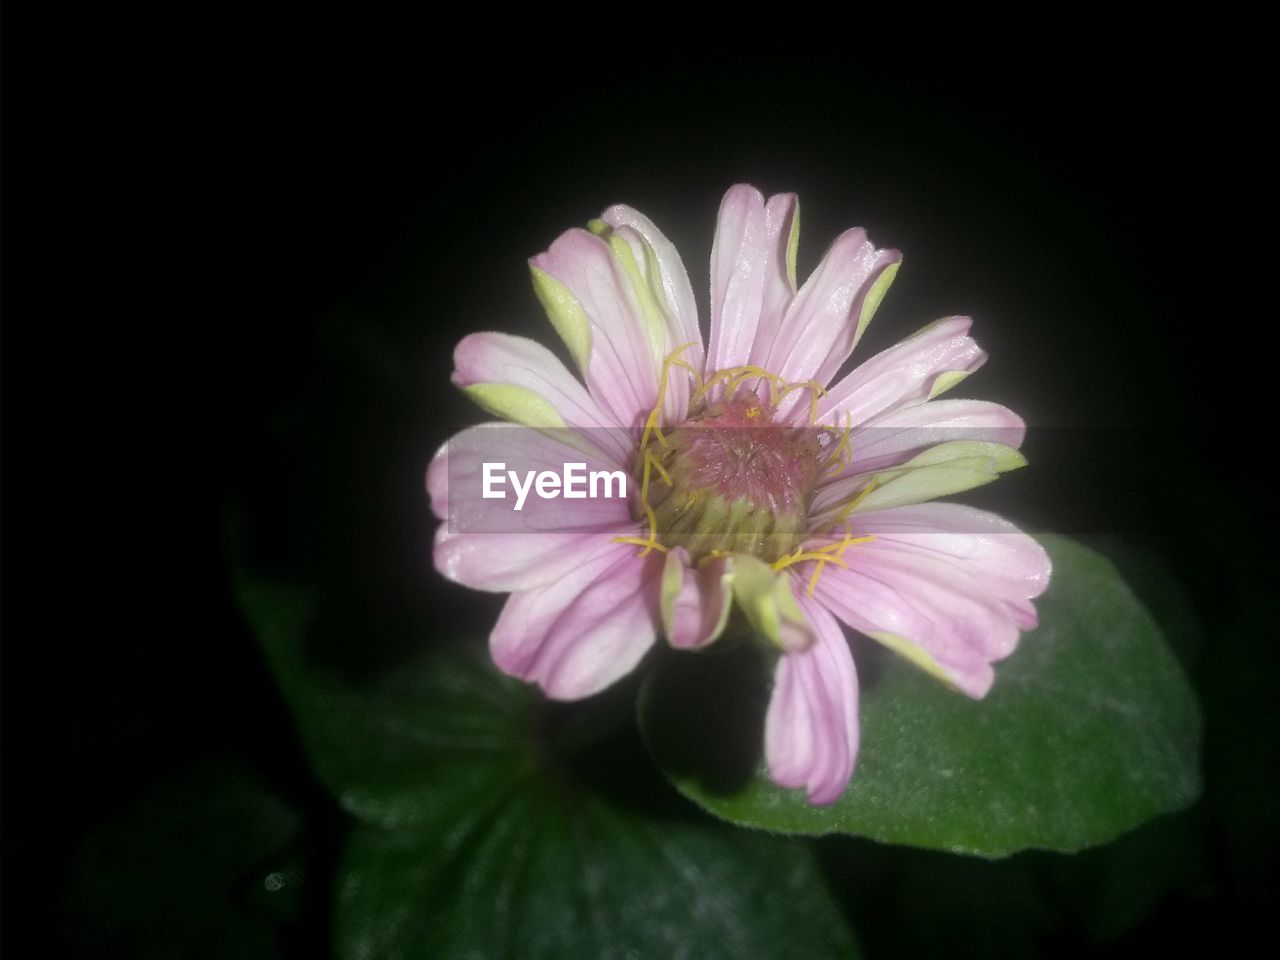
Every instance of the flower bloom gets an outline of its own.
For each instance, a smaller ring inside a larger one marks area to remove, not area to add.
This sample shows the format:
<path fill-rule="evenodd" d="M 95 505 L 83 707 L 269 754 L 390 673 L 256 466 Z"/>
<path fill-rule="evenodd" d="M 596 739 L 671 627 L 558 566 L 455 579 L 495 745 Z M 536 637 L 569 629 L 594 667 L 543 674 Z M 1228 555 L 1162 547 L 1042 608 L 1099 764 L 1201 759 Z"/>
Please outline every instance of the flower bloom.
<path fill-rule="evenodd" d="M 426 478 L 434 512 L 444 521 L 436 535 L 435 564 L 446 577 L 472 588 L 511 594 L 489 639 L 497 666 L 563 700 L 593 695 L 632 670 L 661 633 L 676 648 L 700 649 L 742 621 L 779 650 L 764 736 L 768 773 L 781 786 L 805 789 L 812 804 L 833 803 L 852 777 L 859 744 L 858 683 L 845 626 L 880 642 L 970 697 L 982 698 L 994 683 L 993 663 L 1009 655 L 1037 618 L 1032 602 L 1049 584 L 1050 560 L 1036 542 L 996 515 L 935 499 L 965 491 L 1021 465 L 1022 420 L 1004 406 L 976 400 L 935 399 L 985 362 L 965 316 L 941 319 L 859 365 L 832 386 L 894 278 L 901 255 L 874 247 L 860 228 L 841 233 L 804 284 L 796 287 L 799 201 L 739 184 L 721 202 L 711 257 L 710 338 L 703 341 L 691 285 L 677 250 L 645 216 L 627 206 L 612 206 L 586 229 L 570 229 L 530 262 L 535 290 L 582 379 L 536 341 L 497 333 L 470 334 L 456 347 L 453 380 L 491 414 L 532 429 L 502 431 L 493 423 L 464 430 L 435 455 Z M 513 445 L 526 462 L 553 465 L 585 460 L 591 469 L 622 470 L 634 480 L 629 498 L 581 500 L 571 511 L 522 513 L 519 531 L 496 534 L 457 521 L 511 506 L 448 493 L 450 485 L 479 477 L 486 460 L 511 458 Z"/>

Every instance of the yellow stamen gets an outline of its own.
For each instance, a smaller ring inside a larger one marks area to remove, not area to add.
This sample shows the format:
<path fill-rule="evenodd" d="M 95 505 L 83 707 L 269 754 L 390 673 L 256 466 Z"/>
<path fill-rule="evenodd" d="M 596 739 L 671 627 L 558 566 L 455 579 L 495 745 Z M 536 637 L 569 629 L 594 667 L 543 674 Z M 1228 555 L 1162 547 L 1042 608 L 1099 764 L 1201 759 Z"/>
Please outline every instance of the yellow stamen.
<path fill-rule="evenodd" d="M 820 562 L 815 565 L 812 575 L 809 580 L 806 591 L 806 596 L 812 598 L 814 595 L 817 583 L 825 567 L 825 563 Z"/>
<path fill-rule="evenodd" d="M 669 552 L 669 548 L 664 546 L 651 537 L 649 538 L 644 538 L 629 536 L 618 536 L 613 538 L 613 542 L 626 543 L 644 547 L 645 548 L 639 556 L 645 556 L 651 550 L 656 550 L 663 553 Z"/>
<path fill-rule="evenodd" d="M 851 531 L 847 529 L 844 538 L 837 548 L 836 555 L 842 558 L 848 547 L 871 542 L 875 540 L 875 535 L 865 535 L 857 537 L 853 536 Z"/>
<path fill-rule="evenodd" d="M 651 451 L 645 449 L 644 454 L 642 481 L 640 496 L 640 500 L 645 507 L 649 510 L 648 497 L 648 491 L 650 479 L 650 473 L 652 465 L 655 462 Z"/>
<path fill-rule="evenodd" d="M 844 538 L 839 542 L 808 550 L 799 548 L 794 552 L 779 559 L 772 564 L 774 571 L 780 571 L 798 563 L 811 560 L 815 562 L 815 567 L 807 585 L 806 595 L 812 597 L 821 574 L 828 563 L 847 569 L 849 564 L 842 559 L 848 547 L 874 540 L 873 536 L 854 537 L 850 530 L 846 528 Z"/>
<path fill-rule="evenodd" d="M 656 540 L 656 516 L 652 508 L 647 502 L 643 503 L 649 525 L 649 532 L 650 538 Z"/>
<path fill-rule="evenodd" d="M 662 415 L 672 367 L 679 367 L 691 376 L 695 385 L 688 402 L 692 405 L 704 400 L 713 387 L 723 384 L 725 399 L 732 400 L 740 387 L 752 381 L 769 384 L 769 403 L 749 403 L 744 414 L 749 419 L 759 419 L 764 409 L 774 408 L 790 393 L 797 390 L 810 391 L 809 420 L 816 425 L 819 400 L 828 393 L 822 385 L 812 380 L 789 384 L 781 377 L 755 364 L 724 368 L 704 378 L 681 354 L 697 344 L 690 341 L 668 354 L 661 367 L 656 402 L 646 418 L 639 446 L 642 462 L 640 500 L 648 525 L 648 537 L 615 537 L 618 542 L 632 543 L 643 548 L 641 557 L 655 549 L 665 552 L 669 549 L 659 543 L 655 511 L 649 502 L 650 485 L 654 472 L 669 488 L 674 486 L 671 475 L 650 446 L 655 437 L 663 449 L 670 446 L 662 428 Z M 773 569 L 779 571 L 801 562 L 814 561 L 815 569 L 808 587 L 811 596 L 821 572 L 829 562 L 847 568 L 842 558 L 848 547 L 871 538 L 853 538 L 847 531 L 843 541 L 807 551 L 800 549 L 774 562 Z M 850 416 L 844 426 L 820 427 L 831 432 L 837 437 L 823 471 L 839 475 L 852 461 L 852 420 Z M 876 485 L 874 480 L 841 510 L 833 526 L 843 520 Z M 711 550 L 709 558 L 732 556 L 732 551 Z"/>
<path fill-rule="evenodd" d="M 848 568 L 848 564 L 844 560 L 830 554 L 820 553 L 816 551 L 802 551 L 797 554 L 790 555 L 788 563 L 784 565 L 783 569 L 788 566 L 808 560 L 818 561 L 824 563 L 829 562 L 846 569 Z"/>
<path fill-rule="evenodd" d="M 660 423 L 671 366 L 680 366 L 699 380 L 698 374 L 688 362 L 680 358 L 680 354 L 697 344 L 691 341 L 678 347 L 665 358 L 661 369 L 655 406 L 647 416 L 639 447 L 643 460 L 643 467 L 640 500 L 648 521 L 648 538 L 623 537 L 613 538 L 618 542 L 632 543 L 644 547 L 639 556 L 645 556 L 652 550 L 656 549 L 665 553 L 669 549 L 658 543 L 655 513 L 648 501 L 648 492 L 651 473 L 654 468 L 669 487 L 673 484 L 669 473 L 649 448 L 650 436 L 655 436 L 664 448 L 668 446 L 668 442 L 661 428 Z"/>
<path fill-rule="evenodd" d="M 817 421 L 817 406 L 819 399 L 827 393 L 826 389 L 820 384 L 812 380 L 807 380 L 786 385 L 779 394 L 774 402 L 774 406 L 783 399 L 789 392 L 799 389 L 807 389 L 811 391 L 810 400 L 810 424 Z"/>
<path fill-rule="evenodd" d="M 776 384 L 781 382 L 762 368 L 754 365 L 749 365 L 738 369 L 742 371 L 731 378 L 726 385 L 726 397 L 732 399 L 739 387 L 748 380 L 755 379 L 767 380 L 770 384 L 771 403 Z"/>
<path fill-rule="evenodd" d="M 657 457 L 654 457 L 650 451 L 646 451 L 646 455 L 652 467 L 656 470 L 668 487 L 674 486 L 669 473 Z"/>
<path fill-rule="evenodd" d="M 795 564 L 809 560 L 834 563 L 839 566 L 847 568 L 847 563 L 829 553 L 825 553 L 814 550 L 804 550 L 798 549 L 794 553 L 786 555 L 773 563 L 772 567 L 775 571 L 779 571 Z"/>
<path fill-rule="evenodd" d="M 837 524 L 842 521 L 861 503 L 862 503 L 877 486 L 877 480 L 873 477 L 863 489 L 847 503 L 842 507 L 834 522 Z"/>
<path fill-rule="evenodd" d="M 673 350 L 664 360 L 661 370 L 655 406 L 648 415 L 640 443 L 642 451 L 647 445 L 649 437 L 651 431 L 656 431 L 661 443 L 666 447 L 666 441 L 659 428 L 659 422 L 664 402 L 670 367 L 674 365 L 679 365 L 692 372 L 692 368 L 685 362 L 679 359 L 679 355 L 691 347 L 696 345 L 696 342 L 689 342 Z"/>
<path fill-rule="evenodd" d="M 685 360 L 676 358 L 673 353 L 666 361 L 669 365 L 681 367 L 691 374 L 696 380 L 701 381 L 701 375 L 694 367 Z M 695 344 L 691 343 L 679 349 L 685 349 Z"/>
<path fill-rule="evenodd" d="M 821 550 L 824 552 L 832 547 L 836 547 L 836 557 L 842 557 L 845 551 L 849 546 L 872 541 L 874 536 L 853 537 L 850 531 L 846 530 L 845 539 L 838 545 L 829 545 Z M 825 568 L 826 560 L 819 560 L 816 564 L 807 586 L 806 595 L 812 598 L 821 574 Z M 830 562 L 839 563 L 847 568 L 847 566 L 834 558 Z"/>
<path fill-rule="evenodd" d="M 742 383 L 752 379 L 760 379 L 769 382 L 771 387 L 771 405 L 775 404 L 777 392 L 782 382 L 778 376 L 767 371 L 757 365 L 748 365 L 726 368 L 715 372 L 701 384 L 691 399 L 692 403 L 704 398 L 710 389 L 722 380 L 726 380 L 726 396 L 732 398 L 733 394 Z"/>
<path fill-rule="evenodd" d="M 852 419 L 850 415 L 845 426 L 839 433 L 839 439 L 829 459 L 826 471 L 834 475 L 838 475 L 851 463 L 852 457 L 851 437 Z M 837 431 L 840 428 L 828 428 Z"/>

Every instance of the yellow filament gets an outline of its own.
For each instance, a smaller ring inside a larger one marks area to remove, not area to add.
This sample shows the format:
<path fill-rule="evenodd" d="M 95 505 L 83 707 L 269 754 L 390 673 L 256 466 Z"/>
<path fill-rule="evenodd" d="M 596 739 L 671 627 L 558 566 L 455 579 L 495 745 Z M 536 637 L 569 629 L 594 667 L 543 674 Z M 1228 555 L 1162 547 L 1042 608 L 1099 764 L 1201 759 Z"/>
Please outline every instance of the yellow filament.
<path fill-rule="evenodd" d="M 651 538 L 644 538 L 628 536 L 618 536 L 613 538 L 613 542 L 626 543 L 644 547 L 645 548 L 639 556 L 645 556 L 651 550 L 657 550 L 663 553 L 668 553 L 670 549 Z"/>
<path fill-rule="evenodd" d="M 785 556 L 774 562 L 772 567 L 776 572 L 798 563 L 810 560 L 819 561 L 823 563 L 831 562 L 847 569 L 847 563 L 827 552 L 815 550 L 807 551 L 798 549 L 793 553 Z"/>
<path fill-rule="evenodd" d="M 656 522 L 656 517 L 652 507 L 645 501 L 644 506 L 649 527 L 649 539 L 654 542 L 657 543 Z M 646 549 L 645 553 L 649 552 Z"/>
<path fill-rule="evenodd" d="M 659 425 L 671 367 L 680 366 L 698 379 L 698 374 L 688 362 L 680 358 L 681 354 L 697 343 L 689 342 L 677 348 L 665 357 L 661 370 L 656 402 L 646 419 L 639 448 L 643 456 L 643 468 L 640 498 L 648 523 L 648 538 L 626 537 L 615 537 L 615 541 L 635 544 L 644 547 L 639 556 L 645 556 L 653 549 L 666 553 L 668 549 L 657 542 L 656 515 L 648 501 L 648 494 L 651 472 L 655 468 L 665 483 L 671 487 L 672 481 L 668 472 L 649 448 L 650 435 L 656 436 L 663 448 L 669 445 Z"/>
<path fill-rule="evenodd" d="M 811 390 L 810 401 L 810 423 L 817 422 L 817 405 L 820 398 L 826 394 L 826 389 L 820 384 L 812 380 L 807 380 L 786 385 L 774 401 L 775 406 L 790 392 L 797 389 L 807 389 Z"/>
<path fill-rule="evenodd" d="M 697 383 L 701 384 L 701 375 L 696 369 L 685 360 L 674 358 L 674 354 L 667 358 L 666 363 L 670 366 L 674 366 L 679 367 L 685 370 L 694 378 Z M 680 349 L 686 349 L 690 344 Z"/>
<path fill-rule="evenodd" d="M 644 466 L 640 499 L 652 516 L 648 501 L 648 492 L 651 468 L 656 466 L 670 487 L 671 483 L 669 475 L 654 456 L 651 451 L 646 449 L 644 453 Z"/>
<path fill-rule="evenodd" d="M 700 385 L 691 399 L 692 403 L 704 398 L 710 389 L 722 380 L 726 380 L 726 394 L 730 399 L 738 387 L 747 380 L 760 379 L 770 383 L 771 391 L 771 405 L 776 404 L 776 395 L 782 383 L 781 378 L 756 365 L 748 365 L 726 368 L 715 372 Z"/>
<path fill-rule="evenodd" d="M 835 427 L 827 428 L 839 434 L 839 440 L 828 461 L 826 472 L 836 475 L 842 472 L 852 462 L 852 450 L 851 441 L 852 419 L 850 414 L 842 431 Z M 835 469 L 831 470 L 834 464 Z"/>
<path fill-rule="evenodd" d="M 863 502 L 878 485 L 877 480 L 873 477 L 867 485 L 854 497 L 842 507 L 836 519 L 836 523 L 843 521 L 859 504 Z"/>
<path fill-rule="evenodd" d="M 652 456 L 651 452 L 646 451 L 646 455 L 650 460 L 651 466 L 658 472 L 662 479 L 669 487 L 673 485 L 670 475 L 658 458 Z"/>
<path fill-rule="evenodd" d="M 731 400 L 740 386 L 752 380 L 767 382 L 770 389 L 769 408 L 775 408 L 792 390 L 810 391 L 809 421 L 816 425 L 819 400 L 828 393 L 822 385 L 812 380 L 788 384 L 783 378 L 754 364 L 723 368 L 704 378 L 681 354 L 697 344 L 690 342 L 675 349 L 664 360 L 661 368 L 656 402 L 646 419 L 639 446 L 643 459 L 640 500 L 648 522 L 648 537 L 616 537 L 614 541 L 634 544 L 643 548 L 641 556 L 647 555 L 651 550 L 669 551 L 658 542 L 655 513 L 648 498 L 651 476 L 655 471 L 668 487 L 674 486 L 670 474 L 650 448 L 651 439 L 655 436 L 664 449 L 670 446 L 661 426 L 661 417 L 672 366 L 684 369 L 693 379 L 696 386 L 690 398 L 691 405 L 703 400 L 712 388 L 721 383 L 725 384 L 725 396 Z M 854 538 L 846 531 L 845 538 L 839 543 L 808 551 L 798 549 L 774 562 L 773 569 L 779 571 L 800 562 L 815 561 L 815 568 L 807 592 L 812 595 L 820 574 L 828 562 L 847 568 L 842 556 L 849 546 L 868 541 L 871 537 Z M 852 461 L 852 417 L 843 426 L 823 427 L 839 437 L 823 471 L 839 475 Z M 842 508 L 834 523 L 840 523 L 876 486 L 874 478 L 861 492 Z M 745 413 L 749 419 L 760 417 L 761 406 L 752 404 Z M 708 556 L 715 558 L 731 555 L 731 551 L 712 550 Z"/>
<path fill-rule="evenodd" d="M 806 595 L 812 597 L 821 574 L 828 563 L 847 569 L 849 564 L 842 559 L 848 547 L 874 540 L 873 536 L 854 537 L 847 527 L 842 541 L 809 550 L 798 549 L 794 552 L 775 561 L 772 566 L 775 571 L 780 571 L 803 561 L 815 561 L 815 567 L 807 585 Z"/>
<path fill-rule="evenodd" d="M 726 385 L 726 396 L 731 400 L 735 394 L 738 388 L 744 383 L 752 379 L 766 380 L 770 385 L 770 401 L 771 405 L 775 404 L 774 394 L 783 381 L 754 364 L 746 367 L 739 368 L 742 372 L 732 377 Z"/>
<path fill-rule="evenodd" d="M 647 446 L 650 433 L 656 430 L 661 442 L 666 446 L 666 441 L 659 428 L 659 421 L 663 404 L 671 365 L 679 365 L 692 372 L 692 369 L 688 363 L 679 359 L 679 355 L 697 343 L 689 342 L 673 350 L 664 360 L 661 370 L 656 403 L 647 418 L 640 444 L 642 450 Z"/>

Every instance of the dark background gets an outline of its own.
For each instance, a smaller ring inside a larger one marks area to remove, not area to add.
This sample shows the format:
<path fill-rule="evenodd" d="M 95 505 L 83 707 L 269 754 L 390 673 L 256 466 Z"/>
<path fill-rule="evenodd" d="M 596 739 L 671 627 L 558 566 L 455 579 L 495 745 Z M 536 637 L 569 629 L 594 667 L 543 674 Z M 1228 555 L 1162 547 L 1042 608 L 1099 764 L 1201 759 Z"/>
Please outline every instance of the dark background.
<path fill-rule="evenodd" d="M 801 276 L 840 229 L 856 224 L 904 254 L 904 268 L 862 346 L 865 357 L 939 316 L 967 312 L 992 360 L 962 392 L 1011 404 L 1031 423 L 1030 468 L 967 500 L 998 506 L 1031 529 L 1073 532 L 1132 559 L 1134 581 L 1176 578 L 1180 607 L 1162 614 L 1205 709 L 1205 798 L 1114 870 L 1164 872 L 1134 920 L 1112 928 L 1081 906 L 1027 898 L 1023 879 L 1059 869 L 1037 854 L 993 865 L 863 844 L 827 860 L 850 917 L 873 956 L 914 948 L 980 955 L 1016 931 L 1019 945 L 1060 955 L 1199 943 L 1220 947 L 1263 927 L 1277 901 L 1274 709 L 1277 651 L 1264 607 L 1276 583 L 1266 409 L 1273 386 L 1272 307 L 1252 302 L 1250 288 L 1272 272 L 1273 247 L 1259 231 L 1266 172 L 1246 59 L 1209 75 L 1174 55 L 1152 60 L 1114 51 L 1008 61 L 851 64 L 838 59 L 527 62 L 495 57 L 467 69 L 354 44 L 230 46 L 191 62 L 182 48 L 66 73 L 44 62 L 8 72 L 5 115 L 3 768 L 3 945 L 39 940 L 43 954 L 93 955 L 104 924 L 83 901 L 84 848 L 185 770 L 246 770 L 300 814 L 307 870 L 322 877 L 344 829 L 304 764 L 288 715 L 231 596 L 225 543 L 229 516 L 247 524 L 258 556 L 319 582 L 355 638 L 337 651 L 353 672 L 386 662 L 427 641 L 408 626 L 426 616 L 442 637 L 484 634 L 495 602 L 444 583 L 431 569 L 422 468 L 448 433 L 479 418 L 448 385 L 452 344 L 472 329 L 497 329 L 552 338 L 527 282 L 524 260 L 615 201 L 645 210 L 680 247 L 696 291 L 705 292 L 714 211 L 725 188 L 739 180 L 802 197 Z M 325 942 L 327 891 L 312 883 L 280 923 L 286 951 L 315 956 Z M 131 918 L 134 931 L 182 926 L 181 906 Z"/>

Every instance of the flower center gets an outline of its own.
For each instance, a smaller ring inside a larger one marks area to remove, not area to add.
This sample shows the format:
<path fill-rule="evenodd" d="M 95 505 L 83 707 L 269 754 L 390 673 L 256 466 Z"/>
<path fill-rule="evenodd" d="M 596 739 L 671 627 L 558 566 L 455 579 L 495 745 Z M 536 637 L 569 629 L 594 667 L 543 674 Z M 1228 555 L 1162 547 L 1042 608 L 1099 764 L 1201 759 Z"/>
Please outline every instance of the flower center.
<path fill-rule="evenodd" d="M 635 466 L 640 488 L 638 519 L 647 521 L 646 536 L 622 535 L 613 539 L 641 547 L 640 556 L 683 546 L 695 561 L 737 553 L 763 558 L 777 571 L 802 563 L 813 563 L 807 591 L 810 597 L 826 565 L 849 566 L 843 558 L 848 548 L 875 538 L 855 536 L 846 524 L 843 539 L 805 550 L 807 515 L 818 481 L 833 468 L 838 473 L 851 465 L 851 420 L 840 426 L 816 426 L 818 402 L 825 389 L 813 381 L 791 383 L 755 365 L 721 369 L 705 379 L 680 356 L 694 343 L 688 343 L 669 354 L 661 367 L 657 402 L 646 420 Z M 666 431 L 659 424 L 671 368 L 682 368 L 697 384 L 690 400 L 693 415 Z M 779 401 L 796 389 L 810 392 L 808 426 L 801 427 L 774 421 Z M 837 520 L 842 520 L 875 486 L 874 478 L 844 506 Z M 752 382 L 755 386 L 738 395 L 739 389 Z M 710 393 L 724 385 L 718 399 Z"/>
<path fill-rule="evenodd" d="M 772 407 L 761 402 L 754 393 L 744 392 L 716 402 L 665 433 L 665 443 L 650 446 L 659 468 L 650 479 L 647 502 L 652 509 L 654 531 L 664 547 L 683 546 L 695 560 L 725 553 L 746 553 L 771 562 L 796 549 L 807 533 L 806 520 L 813 494 L 830 450 L 830 436 L 814 428 L 779 425 L 773 422 Z"/>

